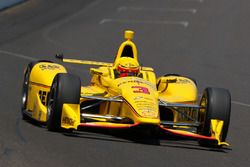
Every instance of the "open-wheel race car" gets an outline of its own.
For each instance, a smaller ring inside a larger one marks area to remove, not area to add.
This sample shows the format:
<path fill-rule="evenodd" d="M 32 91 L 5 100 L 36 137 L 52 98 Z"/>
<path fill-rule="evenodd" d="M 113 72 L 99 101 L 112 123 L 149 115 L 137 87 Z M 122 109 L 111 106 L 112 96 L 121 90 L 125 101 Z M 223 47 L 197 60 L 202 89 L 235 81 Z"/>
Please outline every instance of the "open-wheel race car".
<path fill-rule="evenodd" d="M 92 76 L 91 83 L 87 86 L 82 86 L 80 78 L 74 74 L 69 74 L 64 66 L 50 61 L 44 61 L 30 62 L 25 70 L 24 75 L 22 98 L 22 113 L 23 119 L 32 119 L 41 123 L 45 123 L 48 130 L 52 131 L 73 130 L 77 130 L 81 127 L 88 127 L 118 129 L 127 129 L 135 127 L 143 127 L 144 130 L 151 129 L 160 130 L 172 135 L 190 138 L 198 140 L 201 145 L 208 146 L 226 146 L 230 145 L 226 141 L 230 119 L 231 103 L 231 98 L 228 90 L 221 88 L 214 88 L 210 87 L 205 89 L 201 98 L 198 97 L 198 91 L 196 83 L 193 79 L 184 76 L 173 74 L 168 74 L 163 76 L 157 77 L 152 68 L 140 66 L 138 60 L 137 49 L 132 40 L 134 35 L 133 31 L 127 30 L 124 35 L 125 40 L 119 47 L 117 54 L 113 63 L 67 59 L 62 55 L 56 55 L 57 58 L 64 62 L 97 66 L 97 68 L 90 68 L 90 72 Z"/>

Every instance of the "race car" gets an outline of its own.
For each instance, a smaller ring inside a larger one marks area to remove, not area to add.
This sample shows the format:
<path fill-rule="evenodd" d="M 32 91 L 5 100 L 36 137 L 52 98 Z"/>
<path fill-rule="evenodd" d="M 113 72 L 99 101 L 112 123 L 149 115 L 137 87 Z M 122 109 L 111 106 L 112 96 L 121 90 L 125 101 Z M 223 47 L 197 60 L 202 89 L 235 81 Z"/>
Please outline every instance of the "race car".
<path fill-rule="evenodd" d="M 89 85 L 85 86 L 81 85 L 80 77 L 73 74 L 68 73 L 64 66 L 50 61 L 43 60 L 35 62 L 30 62 L 26 68 L 24 74 L 21 111 L 23 119 L 32 119 L 45 125 L 49 131 L 78 130 L 82 127 L 120 129 L 131 129 L 135 127 L 143 127 L 142 130 L 152 130 L 159 131 L 176 136 L 197 139 L 202 146 L 230 146 L 226 141 L 230 121 L 231 103 L 231 98 L 230 93 L 227 89 L 209 87 L 205 89 L 201 98 L 198 97 L 198 92 L 197 85 L 194 79 L 188 77 L 175 74 L 168 74 L 157 77 L 153 69 L 154 68 L 141 66 L 138 61 L 137 47 L 133 41 L 134 32 L 130 30 L 126 30 L 124 34 L 125 41 L 121 43 L 113 63 L 70 59 L 65 58 L 61 53 L 55 56 L 63 62 L 87 65 L 91 65 L 90 72 L 92 78 Z"/>

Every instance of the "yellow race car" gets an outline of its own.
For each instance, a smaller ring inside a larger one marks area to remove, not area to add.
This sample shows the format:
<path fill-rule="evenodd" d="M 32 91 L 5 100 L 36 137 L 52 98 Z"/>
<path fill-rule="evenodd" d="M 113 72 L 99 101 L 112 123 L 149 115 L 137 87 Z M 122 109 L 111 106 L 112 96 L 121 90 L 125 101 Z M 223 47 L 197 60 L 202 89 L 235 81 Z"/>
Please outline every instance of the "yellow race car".
<path fill-rule="evenodd" d="M 157 78 L 152 68 L 140 66 L 138 60 L 137 49 L 132 40 L 134 35 L 134 31 L 126 30 L 124 36 L 125 40 L 119 47 L 117 54 L 113 63 L 68 59 L 64 58 L 62 54 L 55 56 L 64 62 L 97 66 L 97 68 L 90 68 L 90 72 L 92 76 L 91 83 L 87 86 L 82 86 L 80 78 L 74 74 L 69 74 L 64 66 L 50 61 L 41 61 L 29 63 L 24 73 L 23 89 L 22 94 L 22 113 L 23 119 L 32 119 L 45 124 L 49 131 L 74 130 L 78 130 L 81 126 L 86 127 L 126 129 L 137 127 L 142 127 L 143 130 L 149 130 L 162 131 L 173 135 L 197 139 L 200 144 L 208 146 L 226 146 L 230 145 L 226 141 L 230 118 L 231 104 L 231 98 L 228 90 L 220 88 L 206 88 L 201 98 L 199 100 L 196 82 L 192 79 L 187 77 L 174 74 L 168 74 Z"/>

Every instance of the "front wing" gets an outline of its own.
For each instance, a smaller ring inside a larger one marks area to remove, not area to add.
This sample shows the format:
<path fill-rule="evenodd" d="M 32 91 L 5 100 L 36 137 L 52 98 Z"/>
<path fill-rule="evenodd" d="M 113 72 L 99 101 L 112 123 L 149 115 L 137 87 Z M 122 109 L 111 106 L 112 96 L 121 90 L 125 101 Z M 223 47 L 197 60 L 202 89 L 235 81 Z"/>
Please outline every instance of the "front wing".
<path fill-rule="evenodd" d="M 80 105 L 74 104 L 64 104 L 63 109 L 61 123 L 63 128 L 70 129 L 70 128 L 74 129 L 78 129 L 78 127 L 90 127 L 97 128 L 120 129 L 127 129 L 140 126 L 143 124 L 136 122 L 138 123 L 123 123 L 122 119 L 127 119 L 125 118 L 107 115 L 106 116 L 91 114 L 83 114 L 85 113 L 80 114 Z M 221 142 L 220 138 L 223 126 L 224 121 L 212 119 L 211 122 L 211 136 L 206 136 L 185 130 L 176 129 L 164 127 L 162 124 L 156 126 L 161 130 L 167 133 L 172 135 L 195 139 L 200 140 L 200 139 L 215 142 L 220 146 L 229 146 L 229 144 L 225 142 Z M 107 97 L 100 97 L 91 96 L 87 97 L 82 97 L 84 98 L 95 99 L 103 101 L 111 101 L 122 102 L 125 100 L 118 96 L 106 98 Z M 195 105 L 190 105 L 175 103 L 170 103 L 159 101 L 159 105 L 174 107 L 191 107 L 198 108 L 201 106 Z M 89 122 L 88 121 L 84 121 L 84 119 L 88 119 L 90 118 L 93 120 Z"/>
<path fill-rule="evenodd" d="M 168 134 L 176 136 L 194 139 L 199 140 L 208 140 L 214 143 L 219 146 L 228 146 L 230 145 L 226 142 L 222 142 L 220 139 L 220 135 L 222 130 L 223 125 L 223 121 L 217 120 L 211 120 L 211 126 L 212 124 L 211 132 L 212 136 L 206 136 L 191 132 L 183 130 L 178 130 L 167 128 L 161 125 L 158 126 L 160 130 L 167 133 Z M 141 126 L 143 124 L 138 123 L 132 124 L 122 124 L 118 123 L 102 122 L 95 122 L 91 123 L 80 123 L 79 127 L 88 127 L 99 128 L 118 129 L 127 129 Z"/>

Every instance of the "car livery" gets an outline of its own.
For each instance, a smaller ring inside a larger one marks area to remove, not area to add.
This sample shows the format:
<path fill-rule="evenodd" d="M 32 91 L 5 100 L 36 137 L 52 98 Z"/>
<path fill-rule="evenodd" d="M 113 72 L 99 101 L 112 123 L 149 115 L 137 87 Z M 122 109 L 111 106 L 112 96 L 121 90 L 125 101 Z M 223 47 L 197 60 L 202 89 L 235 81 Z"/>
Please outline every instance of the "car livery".
<path fill-rule="evenodd" d="M 126 30 L 124 36 L 125 40 L 119 47 L 117 54 L 113 63 L 91 61 L 70 59 L 64 58 L 63 54 L 55 55 L 59 60 L 63 62 L 87 65 L 98 66 L 95 68 L 90 68 L 90 73 L 92 77 L 90 84 L 86 86 L 82 86 L 79 76 L 68 73 L 65 67 L 57 63 L 42 60 L 35 62 L 30 62 L 26 68 L 24 74 L 22 97 L 22 114 L 24 119 L 32 119 L 45 124 L 50 131 L 73 130 L 78 130 L 81 126 L 85 127 L 119 129 L 127 129 L 135 127 L 144 127 L 143 130 L 149 130 L 162 131 L 169 134 L 195 139 L 197 139 L 201 145 L 208 146 L 228 146 L 226 139 L 230 120 L 231 102 L 231 97 L 229 91 L 225 89 L 209 87 L 205 89 L 201 98 L 198 98 L 198 90 L 195 80 L 188 77 L 175 74 L 168 74 L 157 77 L 152 67 L 139 66 L 139 73 L 135 76 L 118 77 L 117 68 L 121 63 L 132 67 L 133 63 L 123 61 L 128 60 L 139 65 L 137 50 L 136 46 L 132 40 L 134 36 L 134 32 L 130 30 Z M 135 72 L 133 68 L 130 72 Z"/>

